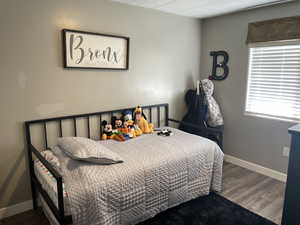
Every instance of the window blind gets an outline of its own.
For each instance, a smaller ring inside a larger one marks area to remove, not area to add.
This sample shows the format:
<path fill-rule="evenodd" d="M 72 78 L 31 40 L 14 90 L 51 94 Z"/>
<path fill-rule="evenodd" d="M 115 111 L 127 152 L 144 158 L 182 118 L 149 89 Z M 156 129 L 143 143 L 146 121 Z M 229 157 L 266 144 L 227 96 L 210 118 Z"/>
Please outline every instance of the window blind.
<path fill-rule="evenodd" d="M 300 41 L 299 43 L 287 44 L 279 44 L 267 46 L 250 46 L 248 80 L 246 106 L 246 113 L 251 114 L 274 117 L 279 119 L 300 120 Z"/>

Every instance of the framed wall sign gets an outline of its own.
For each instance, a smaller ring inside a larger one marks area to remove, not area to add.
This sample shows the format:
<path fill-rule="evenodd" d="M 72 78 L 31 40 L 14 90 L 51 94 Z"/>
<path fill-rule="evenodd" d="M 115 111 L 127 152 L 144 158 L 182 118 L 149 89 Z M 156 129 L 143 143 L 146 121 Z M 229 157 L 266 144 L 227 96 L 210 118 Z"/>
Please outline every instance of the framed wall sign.
<path fill-rule="evenodd" d="M 64 65 L 65 68 L 78 68 L 85 69 L 83 68 L 94 69 L 101 69 L 124 70 L 128 70 L 129 66 L 129 37 L 104 34 L 80 31 L 64 29 L 62 32 L 63 34 L 63 43 Z"/>

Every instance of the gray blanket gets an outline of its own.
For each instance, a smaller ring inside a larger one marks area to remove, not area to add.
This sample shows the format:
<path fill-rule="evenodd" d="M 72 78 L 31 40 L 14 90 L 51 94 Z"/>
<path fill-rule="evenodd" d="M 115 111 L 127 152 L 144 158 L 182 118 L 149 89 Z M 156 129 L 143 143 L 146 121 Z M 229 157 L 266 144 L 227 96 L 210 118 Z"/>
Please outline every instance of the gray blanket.
<path fill-rule="evenodd" d="M 125 142 L 109 141 L 101 141 L 105 146 L 117 153 L 124 159 L 124 163 L 104 166 L 73 160 L 62 153 L 58 155 L 60 160 L 66 189 L 70 202 L 73 221 L 74 225 L 106 225 L 135 224 L 152 217 L 160 212 L 184 202 L 203 195 L 207 195 L 211 191 L 221 191 L 222 175 L 223 153 L 215 143 L 205 138 L 185 133 L 173 128 L 174 135 L 169 137 L 162 137 L 155 134 L 148 134 Z"/>

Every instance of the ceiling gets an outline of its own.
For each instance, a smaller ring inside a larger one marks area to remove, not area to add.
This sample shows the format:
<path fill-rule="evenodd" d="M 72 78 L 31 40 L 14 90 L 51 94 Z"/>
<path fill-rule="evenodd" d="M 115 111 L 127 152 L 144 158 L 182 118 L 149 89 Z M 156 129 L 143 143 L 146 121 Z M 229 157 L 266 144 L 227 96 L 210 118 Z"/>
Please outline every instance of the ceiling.
<path fill-rule="evenodd" d="M 291 1 L 295 0 L 111 0 L 113 1 L 133 5 L 148 8 L 150 8 L 166 12 L 184 16 L 200 18 L 212 17 L 215 16 L 233 12 L 247 9 L 252 8 L 265 6 L 273 4 L 277 4 Z"/>

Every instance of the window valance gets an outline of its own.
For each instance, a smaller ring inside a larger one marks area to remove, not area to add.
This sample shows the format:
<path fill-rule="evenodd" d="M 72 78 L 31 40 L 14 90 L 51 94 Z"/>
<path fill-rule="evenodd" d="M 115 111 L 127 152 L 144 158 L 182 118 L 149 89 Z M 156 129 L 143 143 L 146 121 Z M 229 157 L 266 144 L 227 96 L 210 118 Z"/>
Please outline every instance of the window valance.
<path fill-rule="evenodd" d="M 279 41 L 287 40 L 300 39 L 300 16 L 292 16 L 294 17 L 289 17 L 269 20 L 251 23 L 249 23 L 248 27 L 247 44 L 262 42 Z"/>

